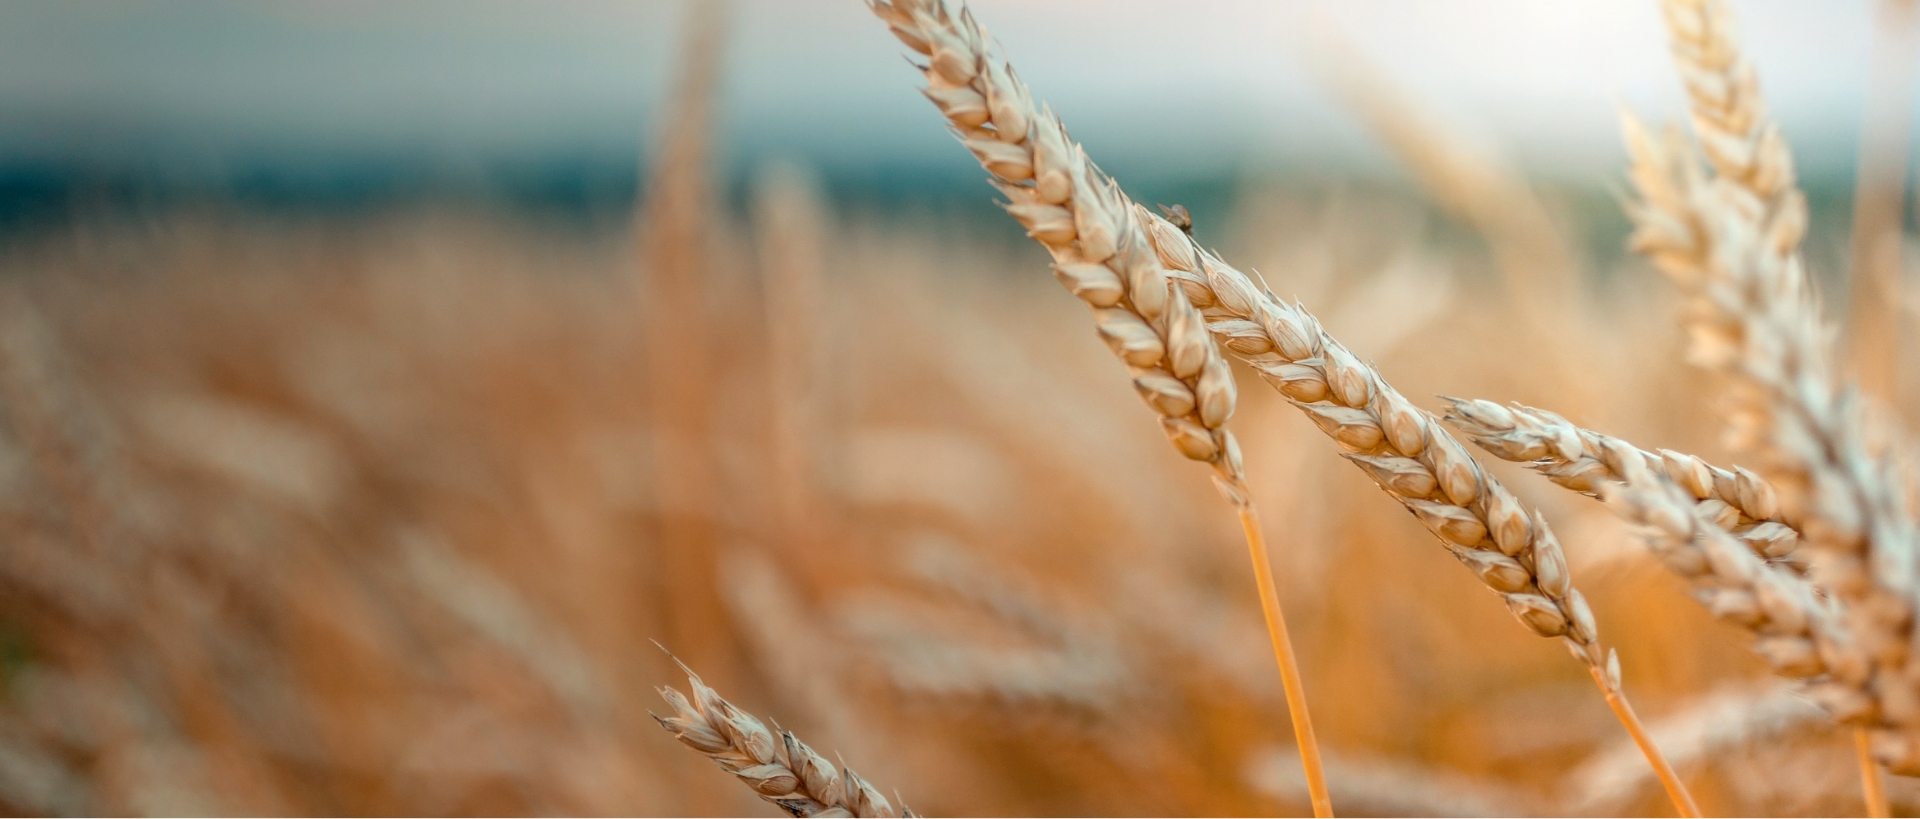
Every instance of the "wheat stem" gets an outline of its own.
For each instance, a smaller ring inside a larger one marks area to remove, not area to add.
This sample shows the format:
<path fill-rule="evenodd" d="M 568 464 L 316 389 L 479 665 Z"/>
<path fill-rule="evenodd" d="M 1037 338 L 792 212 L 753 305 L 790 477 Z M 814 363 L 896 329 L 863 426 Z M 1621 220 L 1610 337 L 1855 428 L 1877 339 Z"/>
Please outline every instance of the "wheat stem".
<path fill-rule="evenodd" d="M 729 666 L 723 640 L 712 639 L 714 624 L 726 622 L 715 588 L 716 517 L 722 506 L 720 476 L 715 464 L 716 365 L 711 348 L 714 324 L 707 316 L 712 285 L 709 225 L 715 212 L 711 173 L 715 99 L 720 88 L 728 23 L 726 0 L 698 0 L 688 3 L 677 68 L 680 73 L 655 144 L 636 227 L 644 267 L 639 292 L 648 421 L 656 446 L 649 452 L 652 474 L 673 476 L 653 483 L 655 542 L 661 570 L 653 598 L 669 641 L 687 647 L 693 660 L 712 671 Z"/>
<path fill-rule="evenodd" d="M 1862 789 L 1866 815 L 1875 819 L 1883 819 L 1892 815 L 1878 763 L 1873 758 L 1871 736 L 1865 728 L 1856 728 L 1853 732 L 1856 755 L 1862 778 Z"/>
<path fill-rule="evenodd" d="M 1681 817 L 1697 817 L 1701 815 L 1693 799 L 1676 772 L 1655 745 L 1620 687 L 1616 665 L 1607 669 L 1589 668 L 1590 675 L 1603 694 L 1609 707 L 1653 768 L 1667 794 Z"/>
<path fill-rule="evenodd" d="M 1301 758 L 1315 817 L 1330 817 L 1334 815 L 1321 757 L 1305 698 L 1304 689 L 1278 597 L 1269 554 L 1257 510 L 1249 504 L 1239 507 L 1239 517 L 1250 553 L 1262 609 L 1281 676 L 1287 704 Z"/>
<path fill-rule="evenodd" d="M 1897 400 L 1900 350 L 1902 223 L 1916 55 L 1920 50 L 1920 13 L 1915 0 L 1880 0 L 1857 163 L 1849 276 L 1848 343 L 1858 379 L 1867 394 L 1888 403 Z"/>

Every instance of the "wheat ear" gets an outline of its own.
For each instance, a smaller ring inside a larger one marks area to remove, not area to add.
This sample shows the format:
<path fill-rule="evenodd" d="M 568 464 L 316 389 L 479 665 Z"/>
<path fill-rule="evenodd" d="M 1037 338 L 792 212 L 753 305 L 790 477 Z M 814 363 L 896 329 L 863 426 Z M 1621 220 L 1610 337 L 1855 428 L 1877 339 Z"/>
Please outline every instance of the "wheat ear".
<path fill-rule="evenodd" d="M 1491 402 L 1448 398 L 1453 408 L 1446 418 L 1486 452 L 1510 461 L 1526 463 L 1559 485 L 1598 498 L 1610 482 L 1627 482 L 1630 468 L 1645 468 L 1687 495 L 1649 490 L 1633 503 L 1622 497 L 1609 504 L 1625 518 L 1645 524 L 1656 511 L 1667 527 L 1652 526 L 1646 541 L 1671 569 L 1696 585 L 1696 596 L 1716 615 L 1761 635 L 1755 649 L 1782 677 L 1825 677 L 1808 691 L 1834 717 L 1878 709 L 1877 695 L 1859 679 L 1859 654 L 1820 597 L 1804 579 L 1805 564 L 1792 555 L 1800 533 L 1779 516 L 1778 496 L 1765 480 L 1744 468 L 1724 469 L 1693 456 L 1666 450 L 1647 452 L 1616 438 L 1575 426 L 1556 414 L 1516 404 L 1504 408 Z M 1734 536 L 1766 564 L 1764 573 L 1731 558 L 1711 559 L 1719 534 L 1702 535 L 1700 542 L 1687 542 L 1688 528 L 1672 501 L 1691 497 L 1695 522 Z M 1868 816 L 1890 816 L 1883 782 L 1871 755 L 1867 729 L 1854 728 Z M 1852 680 L 1842 679 L 1827 668 L 1829 655 L 1851 671 Z M 1792 634 L 1793 625 L 1818 619 L 1824 629 Z M 1817 613 L 1804 608 L 1808 600 L 1821 606 Z M 1765 599 L 1756 592 L 1763 587 L 1770 591 Z"/>
<path fill-rule="evenodd" d="M 1768 120 L 1755 69 L 1745 59 L 1734 36 L 1732 15 L 1724 0 L 1663 0 L 1662 9 L 1676 65 L 1686 90 L 1693 129 L 1706 156 L 1717 174 L 1748 190 L 1761 199 L 1803 198 L 1798 190 L 1788 149 L 1776 126 Z"/>
<path fill-rule="evenodd" d="M 1866 413 L 1855 395 L 1837 390 L 1827 368 L 1825 336 L 1797 252 L 1806 224 L 1806 202 L 1794 182 L 1791 158 L 1776 129 L 1766 122 L 1753 72 L 1739 56 L 1725 4 L 1711 0 L 1668 0 L 1665 6 L 1701 145 L 1715 171 L 1710 179 L 1675 133 L 1656 140 L 1631 115 L 1625 119 L 1632 178 L 1641 199 L 1629 205 L 1635 249 L 1649 256 L 1690 299 L 1686 316 L 1694 362 L 1725 377 L 1729 432 L 1737 449 L 1757 454 L 1761 473 L 1778 489 L 1786 515 L 1800 523 L 1804 542 L 1813 553 L 1815 576 L 1846 605 L 1849 629 L 1867 655 L 1881 709 L 1852 721 L 1874 729 L 1875 756 L 1897 773 L 1920 773 L 1920 667 L 1910 648 L 1914 636 L 1915 532 L 1904 505 L 1905 487 L 1888 463 L 1869 454 Z"/>
<path fill-rule="evenodd" d="M 1803 691 L 1837 721 L 1856 721 L 1883 708 L 1870 678 L 1868 661 L 1850 636 L 1834 604 L 1822 601 L 1804 579 L 1760 560 L 1751 549 L 1742 549 L 1731 535 L 1704 510 L 1708 502 L 1694 503 L 1688 492 L 1643 464 L 1636 451 L 1619 444 L 1612 460 L 1625 465 L 1625 483 L 1607 484 L 1601 492 L 1623 518 L 1642 525 L 1648 544 L 1670 568 L 1693 583 L 1697 598 L 1717 616 L 1751 630 L 1758 638 L 1753 648 L 1779 675 L 1803 681 Z M 1854 733 L 1867 816 L 1881 817 L 1890 815 L 1883 783 L 1871 751 L 1871 736 L 1865 728 L 1856 727 Z"/>
<path fill-rule="evenodd" d="M 724 770 L 737 777 L 761 797 L 797 817 L 834 816 L 877 817 L 914 816 L 908 808 L 897 813 L 888 799 L 850 769 L 838 768 L 786 730 L 776 734 L 759 719 L 737 708 L 703 683 L 698 676 L 681 664 L 688 676 L 691 698 L 668 686 L 658 691 L 674 710 L 673 716 L 651 715 L 683 744 L 711 759 Z"/>
<path fill-rule="evenodd" d="M 1240 446 L 1225 425 L 1238 399 L 1234 378 L 1204 319 L 1181 289 L 1173 287 L 1141 225 L 1151 217 L 1093 165 L 1049 111 L 1036 111 L 1027 90 L 1004 61 L 989 57 L 984 33 L 966 10 L 955 18 L 938 0 L 870 0 L 870 7 L 905 44 L 930 60 L 923 70 L 929 84 L 924 94 L 940 108 L 961 140 L 996 178 L 995 185 L 1010 199 L 1007 208 L 1053 256 L 1056 278 L 1093 309 L 1097 332 L 1129 369 L 1137 392 L 1157 415 L 1171 444 L 1185 457 L 1212 465 L 1216 486 L 1236 509 L 1249 550 L 1261 604 L 1317 816 L 1332 816 L 1331 802 L 1257 509 L 1246 486 Z M 1045 177 L 1036 176 L 1036 164 L 1045 167 Z"/>
<path fill-rule="evenodd" d="M 1620 479 L 1601 486 L 1602 498 L 1625 519 L 1640 526 L 1651 549 L 1668 567 L 1691 583 L 1697 598 L 1716 616 L 1752 631 L 1759 638 L 1753 648 L 1778 675 L 1803 682 L 1807 693 L 1839 721 L 1855 721 L 1880 709 L 1879 696 L 1870 685 L 1868 659 L 1859 649 L 1844 622 L 1840 604 L 1822 599 L 1810 582 L 1764 560 L 1715 521 L 1691 493 L 1659 471 L 1656 461 L 1617 441 L 1610 441 L 1607 459 L 1620 465 Z"/>
<path fill-rule="evenodd" d="M 1563 552 L 1541 516 L 1531 513 L 1483 470 L 1448 433 L 1324 331 L 1302 306 L 1284 303 L 1193 241 L 1181 228 L 1132 204 L 1071 139 L 1050 109 L 1037 108 L 1009 65 L 987 52 L 986 36 L 968 12 L 953 16 L 939 0 L 869 0 L 870 6 L 908 47 L 928 58 L 926 92 L 1010 200 L 1007 210 L 1056 255 L 1056 272 L 1069 289 L 1091 304 L 1112 312 L 1137 290 L 1158 301 L 1163 280 L 1175 283 L 1169 303 L 1190 305 L 1210 320 L 1205 326 L 1227 348 L 1256 368 L 1425 525 L 1490 588 L 1502 595 L 1514 615 L 1537 635 L 1564 637 L 1661 776 L 1683 815 L 1698 814 L 1677 778 L 1648 741 L 1620 690 L 1617 658 L 1601 648 L 1591 610 L 1571 582 Z M 1139 253 L 1142 236 L 1152 253 Z"/>
<path fill-rule="evenodd" d="M 1625 482 L 1626 460 L 1641 462 L 1690 494 L 1700 514 L 1745 543 L 1759 557 L 1803 575 L 1805 567 L 1793 558 L 1801 533 L 1782 516 L 1776 491 L 1763 478 L 1745 468 L 1726 469 L 1694 456 L 1669 450 L 1645 451 L 1614 437 L 1577 426 L 1555 413 L 1518 404 L 1503 407 L 1491 401 L 1445 397 L 1451 406 L 1445 419 L 1482 450 L 1505 461 L 1523 463 L 1562 487 L 1599 499 L 1607 482 Z"/>

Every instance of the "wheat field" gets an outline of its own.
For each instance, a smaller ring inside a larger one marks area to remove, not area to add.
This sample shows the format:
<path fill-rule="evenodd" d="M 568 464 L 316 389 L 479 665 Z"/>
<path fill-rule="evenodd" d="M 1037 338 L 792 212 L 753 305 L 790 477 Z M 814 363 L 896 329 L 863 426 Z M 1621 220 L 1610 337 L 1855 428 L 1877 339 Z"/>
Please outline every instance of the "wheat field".
<path fill-rule="evenodd" d="M 907 208 L 860 198 L 804 164 L 759 163 L 736 190 L 717 177 L 713 132 L 731 25 L 722 3 L 693 4 L 634 206 L 571 222 L 460 200 L 313 216 L 210 201 L 127 212 L 85 208 L 0 243 L 0 650 L 0 809 L 18 814 L 1127 815 L 1910 815 L 1919 811 L 1920 689 L 1913 663 L 1916 529 L 1906 433 L 1920 421 L 1903 194 L 1863 186 L 1852 207 L 1801 192 L 1791 140 L 1766 118 L 1767 54 L 1743 51 L 1738 12 L 1715 0 L 1660 0 L 1688 110 L 1625 112 L 1629 162 L 1587 187 L 1553 184 L 1466 150 L 1377 69 L 1336 45 L 1320 58 L 1328 87 L 1405 167 L 1402 179 L 1249 173 L 1221 195 L 1182 203 L 1133 198 L 1067 130 L 1073 102 L 1019 81 L 1018 60 L 1048 43 L 992 39 L 989 20 L 935 0 L 871 0 L 873 38 L 895 37 L 913 65 L 872 65 L 926 89 L 919 134 L 983 165 L 972 197 Z"/>

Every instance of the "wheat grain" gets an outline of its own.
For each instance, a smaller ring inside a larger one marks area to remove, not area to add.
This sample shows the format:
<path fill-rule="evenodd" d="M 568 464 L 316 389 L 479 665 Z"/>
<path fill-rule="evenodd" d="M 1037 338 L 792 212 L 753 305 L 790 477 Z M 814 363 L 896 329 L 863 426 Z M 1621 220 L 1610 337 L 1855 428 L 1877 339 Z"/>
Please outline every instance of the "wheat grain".
<path fill-rule="evenodd" d="M 1192 240 L 1180 227 L 1132 203 L 1071 138 L 1049 108 L 1037 108 L 1007 62 L 988 53 L 986 35 L 968 11 L 953 16 L 940 0 L 868 0 L 871 8 L 909 48 L 926 57 L 927 97 L 939 108 L 1009 201 L 1007 210 L 1053 253 L 1061 282 L 1097 310 L 1103 334 L 1130 365 L 1144 369 L 1169 360 L 1172 372 L 1159 372 L 1141 391 L 1164 415 L 1196 404 L 1180 377 L 1214 361 L 1195 340 L 1181 353 L 1169 342 L 1183 333 L 1156 334 L 1153 322 L 1168 313 L 1168 328 L 1194 329 L 1193 316 L 1206 316 L 1205 330 L 1266 377 L 1483 581 L 1524 625 L 1541 636 L 1562 638 L 1587 668 L 1630 733 L 1639 727 L 1620 692 L 1617 657 L 1601 649 L 1591 609 L 1572 584 L 1563 553 L 1542 515 L 1531 514 L 1446 432 L 1331 336 L 1303 306 L 1283 302 Z M 1654 748 L 1642 743 L 1683 813 L 1697 812 Z M 1200 427 L 1182 434 L 1169 427 L 1174 442 L 1194 441 L 1190 458 L 1211 455 Z M 1178 284 L 1163 294 L 1162 282 Z"/>
<path fill-rule="evenodd" d="M 926 95 L 947 114 L 966 147 L 997 177 L 996 183 L 1011 201 L 1006 207 L 1053 256 L 1055 277 L 1093 310 L 1097 333 L 1128 367 L 1138 394 L 1161 418 L 1162 429 L 1177 452 L 1213 466 L 1222 491 L 1237 507 L 1248 505 L 1240 446 L 1224 425 L 1234 410 L 1238 393 L 1230 369 L 1208 333 L 1206 323 L 1180 290 L 1170 287 L 1144 236 L 1135 228 L 1139 206 L 1127 200 L 1110 180 L 1097 172 L 1049 114 L 1037 112 L 1009 66 L 985 59 L 984 34 L 965 12 L 957 23 L 941 5 L 875 2 L 873 8 L 909 46 L 920 36 L 935 36 L 939 48 L 921 42 L 915 47 L 933 58 Z M 1053 163 L 1042 186 L 1020 186 L 1020 181 L 1034 178 L 1036 160 Z M 915 14 L 931 15 L 918 23 Z"/>
<path fill-rule="evenodd" d="M 674 710 L 673 716 L 651 716 L 685 745 L 706 756 L 747 785 L 758 795 L 796 817 L 831 816 L 886 817 L 914 815 L 908 808 L 897 812 L 880 792 L 848 768 L 838 768 L 786 730 L 776 734 L 759 719 L 737 708 L 704 683 L 682 663 L 692 694 L 691 698 L 668 686 L 658 691 Z"/>
<path fill-rule="evenodd" d="M 1669 0 L 1663 5 L 1677 63 L 1687 86 L 1695 132 L 1720 177 L 1733 181 L 1766 205 L 1784 229 L 1770 230 L 1777 248 L 1794 248 L 1805 223 L 1804 197 L 1794 185 L 1791 158 L 1777 129 L 1767 121 L 1755 71 L 1743 58 L 1732 33 L 1731 14 L 1721 0 Z M 1898 246 L 1878 239 L 1899 201 L 1897 182 L 1890 198 L 1879 185 L 1860 185 L 1855 208 L 1853 320 L 1854 352 L 1867 387 L 1884 399 L 1895 389 L 1898 313 L 1895 295 L 1887 280 L 1898 263 Z M 1881 546 L 1897 577 L 1891 594 L 1879 595 L 1894 609 L 1883 616 L 1896 632 L 1913 618 L 1910 589 L 1912 536 L 1909 531 L 1906 544 Z M 1883 758 L 1904 758 L 1900 765 L 1920 771 L 1920 751 L 1910 732 L 1904 739 L 1882 734 Z M 1887 815 L 1878 772 L 1863 764 L 1862 775 L 1870 815 Z M 1862 180 L 1870 163 L 1904 165 L 1904 152 L 1891 148 L 1876 152 L 1863 149 Z M 1796 275 L 1788 287 L 1804 293 L 1804 277 L 1797 275 L 1797 259 L 1781 269 Z M 1802 345 L 1803 363 L 1821 361 L 1818 345 Z M 1804 298 L 1786 298 L 1784 305 L 1810 315 Z M 1903 654 L 1905 642 L 1897 633 L 1884 643 L 1896 647 L 1889 654 Z M 1911 669 L 1894 685 L 1911 687 L 1916 679 Z M 1880 129 L 1904 131 L 1904 121 Z M 1895 525 L 1908 521 L 1895 510 Z M 1843 564 L 1857 558 L 1844 552 Z M 1897 38 L 1911 48 L 1911 37 Z M 1902 17 L 1888 6 L 1889 17 Z M 1830 389 L 1823 380 L 1816 389 Z M 1869 626 L 1868 638 L 1878 637 Z"/>
<path fill-rule="evenodd" d="M 1828 370 L 1825 337 L 1797 252 L 1808 217 L 1784 141 L 1765 117 L 1754 72 L 1739 55 L 1725 4 L 1711 0 L 1668 0 L 1665 7 L 1677 58 L 1688 88 L 1696 135 L 1715 173 L 1707 175 L 1675 133 L 1656 140 L 1630 115 L 1625 118 L 1632 178 L 1641 198 L 1629 206 L 1635 249 L 1649 256 L 1689 297 L 1690 358 L 1724 377 L 1728 431 L 1735 449 L 1757 454 L 1761 472 L 1778 489 L 1786 515 L 1800 523 L 1816 578 L 1846 604 L 1849 629 L 1868 656 L 1881 710 L 1853 720 L 1875 728 L 1876 756 L 1896 772 L 1920 774 L 1920 665 L 1914 656 L 1915 532 L 1903 501 L 1908 493 L 1885 459 L 1869 455 L 1867 412 L 1855 395 L 1838 390 Z"/>
<path fill-rule="evenodd" d="M 1669 450 L 1646 451 L 1613 437 L 1577 426 L 1555 413 L 1518 404 L 1503 407 L 1490 401 L 1445 397 L 1451 406 L 1445 419 L 1484 451 L 1506 461 L 1523 463 L 1563 487 L 1598 499 L 1606 482 L 1625 482 L 1626 460 L 1631 459 L 1663 475 L 1691 495 L 1701 515 L 1740 540 L 1763 559 L 1804 574 L 1804 565 L 1793 556 L 1800 538 L 1800 531 L 1782 517 L 1776 491 L 1763 478 L 1744 468 L 1725 469 L 1694 456 Z"/>

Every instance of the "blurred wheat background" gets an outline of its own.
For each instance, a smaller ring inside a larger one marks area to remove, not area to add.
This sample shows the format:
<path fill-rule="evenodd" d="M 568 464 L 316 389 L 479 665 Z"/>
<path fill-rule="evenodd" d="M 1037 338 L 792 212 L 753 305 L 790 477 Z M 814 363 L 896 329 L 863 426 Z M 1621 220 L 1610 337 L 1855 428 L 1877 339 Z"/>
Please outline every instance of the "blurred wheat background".
<path fill-rule="evenodd" d="M 1084 317 L 916 92 L 895 43 L 857 1 L 565 3 L 548 9 L 479 3 L 131 4 L 88 1 L 0 5 L 0 562 L 0 811 L 29 814 L 768 814 L 770 807 L 659 730 L 655 686 L 685 682 L 659 641 L 740 706 L 773 719 L 926 815 L 1238 815 L 1306 812 L 1307 796 L 1238 531 L 1211 488 L 1165 445 Z M 1302 303 L 1427 410 L 1440 394 L 1529 403 L 1636 442 L 1728 461 L 1675 320 L 1678 298 L 1625 244 L 1616 101 L 1674 120 L 1681 110 L 1655 3 L 977 2 L 1005 48 L 1138 198 L 1192 208 L 1198 237 Z M 1304 419 L 1242 367 L 1236 420 L 1338 804 L 1344 815 L 1666 815 L 1672 807 L 1579 668 L 1522 629 Z M 1490 468 L 1553 521 L 1643 715 L 1709 815 L 1832 815 L 1862 810 L 1850 736 L 1790 692 L 1601 506 L 1492 460 Z M 1750 2 L 1735 9 L 1814 200 L 1808 264 L 1834 319 L 1845 315 L 1861 247 L 1890 261 L 1894 345 L 1911 351 L 1919 298 L 1903 191 L 1913 86 L 1912 21 L 1873 4 Z M 1885 388 L 1910 428 L 1920 420 L 1912 355 Z M 1891 779 L 1895 812 L 1920 812 L 1920 783 Z"/>

